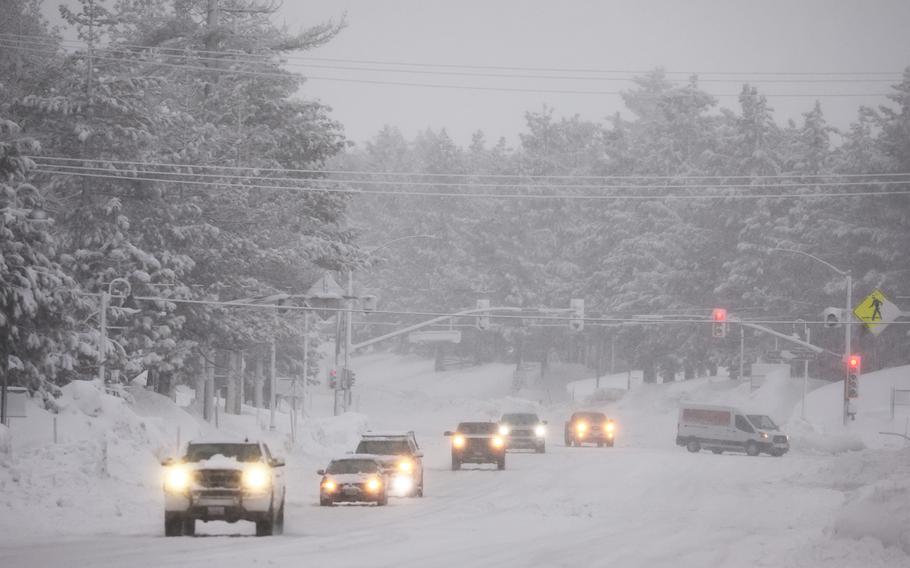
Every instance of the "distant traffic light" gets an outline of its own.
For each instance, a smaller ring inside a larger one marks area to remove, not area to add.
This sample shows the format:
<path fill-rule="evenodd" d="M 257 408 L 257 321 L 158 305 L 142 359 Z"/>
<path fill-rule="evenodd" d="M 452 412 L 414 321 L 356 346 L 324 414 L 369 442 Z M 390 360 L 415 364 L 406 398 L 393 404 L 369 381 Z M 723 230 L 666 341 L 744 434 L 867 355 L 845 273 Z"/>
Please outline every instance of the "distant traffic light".
<path fill-rule="evenodd" d="M 861 355 L 850 355 L 847 359 L 847 371 L 845 383 L 845 399 L 854 399 L 858 398 L 858 394 L 859 378 L 861 374 Z"/>
<path fill-rule="evenodd" d="M 833 328 L 840 327 L 844 318 L 844 310 L 836 307 L 828 307 L 823 312 L 823 320 L 826 328 Z"/>
<path fill-rule="evenodd" d="M 575 298 L 570 300 L 570 306 L 571 314 L 569 323 L 569 327 L 572 332 L 581 332 L 584 328 L 584 299 Z"/>
<path fill-rule="evenodd" d="M 482 331 L 489 329 L 490 325 L 490 317 L 488 313 L 482 313 L 476 317 L 475 326 Z M 488 309 L 490 306 L 490 301 L 487 299 L 478 299 L 476 303 L 476 309 Z"/>
<path fill-rule="evenodd" d="M 727 310 L 722 308 L 714 308 L 712 315 L 712 337 L 717 338 L 723 338 L 726 336 L 727 328 Z"/>
<path fill-rule="evenodd" d="M 338 388 L 338 384 L 337 369 L 330 369 L 328 376 L 328 383 L 330 388 L 334 390 Z"/>

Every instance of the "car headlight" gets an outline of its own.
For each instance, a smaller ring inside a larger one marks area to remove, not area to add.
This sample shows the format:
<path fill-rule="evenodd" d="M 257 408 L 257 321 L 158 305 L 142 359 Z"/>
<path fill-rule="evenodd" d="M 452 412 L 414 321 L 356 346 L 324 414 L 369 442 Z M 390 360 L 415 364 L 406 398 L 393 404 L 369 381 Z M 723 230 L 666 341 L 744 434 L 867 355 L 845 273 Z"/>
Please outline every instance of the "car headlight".
<path fill-rule="evenodd" d="M 576 428 L 579 433 L 583 433 L 587 430 L 588 426 L 585 422 L 580 422 L 576 424 Z"/>
<path fill-rule="evenodd" d="M 463 448 L 465 445 L 465 437 L 461 435 L 456 435 L 455 437 L 454 435 L 452 442 L 454 447 L 457 448 Z"/>
<path fill-rule="evenodd" d="M 507 425 L 503 424 L 499 426 L 498 431 L 501 436 L 508 436 L 510 433 L 510 427 Z"/>
<path fill-rule="evenodd" d="M 540 424 L 536 426 L 535 425 L 534 432 L 537 437 L 541 437 L 545 436 L 546 432 L 546 429 L 544 425 Z"/>
<path fill-rule="evenodd" d="M 242 484 L 245 489 L 255 491 L 259 491 L 268 488 L 271 482 L 271 476 L 268 468 L 260 466 L 254 466 L 244 469 L 242 476 Z"/>
<path fill-rule="evenodd" d="M 615 424 L 612 422 L 607 422 L 605 425 L 605 430 L 610 433 L 612 433 L 615 429 Z"/>
<path fill-rule="evenodd" d="M 408 494 L 412 491 L 414 486 L 414 482 L 411 477 L 407 476 L 396 476 L 393 481 L 392 485 L 394 490 L 397 494 L 404 495 Z"/>
<path fill-rule="evenodd" d="M 382 485 L 381 481 L 377 478 L 374 477 L 369 479 L 366 484 L 366 489 L 370 492 L 375 492 L 379 491 Z"/>
<path fill-rule="evenodd" d="M 190 484 L 191 477 L 189 469 L 181 465 L 175 465 L 168 468 L 165 473 L 165 489 L 170 492 L 179 493 L 186 491 Z"/>
<path fill-rule="evenodd" d="M 505 442 L 503 438 L 498 436 L 494 436 L 491 440 L 491 445 L 495 448 L 501 448 L 503 447 Z"/>
<path fill-rule="evenodd" d="M 411 473 L 414 467 L 413 461 L 406 459 L 399 462 L 398 467 L 399 471 L 406 473 Z"/>
<path fill-rule="evenodd" d="M 768 439 L 769 436 L 768 433 L 764 432 L 761 432 L 760 435 L 761 438 L 764 439 Z"/>
<path fill-rule="evenodd" d="M 326 492 L 330 493 L 334 492 L 337 488 L 337 484 L 331 479 L 328 479 L 323 482 L 322 487 Z"/>

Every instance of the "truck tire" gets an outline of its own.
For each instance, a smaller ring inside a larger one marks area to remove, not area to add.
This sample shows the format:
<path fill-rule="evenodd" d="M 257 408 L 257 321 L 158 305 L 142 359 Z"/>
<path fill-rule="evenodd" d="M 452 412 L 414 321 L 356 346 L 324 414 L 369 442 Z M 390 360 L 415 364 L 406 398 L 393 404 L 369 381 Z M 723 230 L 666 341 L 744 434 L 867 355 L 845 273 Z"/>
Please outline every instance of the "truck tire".
<path fill-rule="evenodd" d="M 283 498 L 281 504 L 275 523 L 274 528 L 274 533 L 280 535 L 284 533 L 284 521 L 285 503 Z"/>
<path fill-rule="evenodd" d="M 165 519 L 164 523 L 165 535 L 167 537 L 183 536 L 183 528 L 184 524 L 182 515 L 178 513 L 165 513 Z"/>
<path fill-rule="evenodd" d="M 719 449 L 713 449 L 711 450 L 714 454 L 719 455 L 723 453 L 723 450 Z"/>
<path fill-rule="evenodd" d="M 421 472 L 421 476 L 419 484 L 417 487 L 416 494 L 417 497 L 423 497 L 424 495 L 424 485 L 423 476 Z"/>
<path fill-rule="evenodd" d="M 758 456 L 760 452 L 758 445 L 753 441 L 749 441 L 746 445 L 745 452 L 746 450 L 747 455 L 752 456 Z"/>
<path fill-rule="evenodd" d="M 182 530 L 184 536 L 195 536 L 195 528 L 196 520 L 188 517 L 183 519 L 183 525 Z"/>
<path fill-rule="evenodd" d="M 332 506 L 334 503 L 332 499 L 328 498 L 320 497 L 320 506 Z"/>
<path fill-rule="evenodd" d="M 699 441 L 695 438 L 690 438 L 686 445 L 688 451 L 692 453 L 697 453 L 701 450 L 701 446 Z"/>
<path fill-rule="evenodd" d="M 267 536 L 271 536 L 274 534 L 275 516 L 274 510 L 270 509 L 266 518 L 256 521 L 256 537 Z"/>
<path fill-rule="evenodd" d="M 453 471 L 455 471 L 459 470 L 461 466 L 461 462 L 460 461 L 456 456 L 452 456 L 452 462 L 451 467 Z"/>
<path fill-rule="evenodd" d="M 497 469 L 500 470 L 505 470 L 505 456 L 502 456 L 497 462 Z"/>
<path fill-rule="evenodd" d="M 388 497 L 387 493 L 382 493 L 384 494 L 380 496 L 377 501 L 377 506 L 384 506 L 388 504 Z"/>
<path fill-rule="evenodd" d="M 597 447 L 602 447 L 604 446 L 604 442 L 600 441 L 597 442 Z"/>
<path fill-rule="evenodd" d="M 545 453 L 545 444 L 541 444 L 537 446 L 536 445 L 535 452 L 541 454 Z"/>

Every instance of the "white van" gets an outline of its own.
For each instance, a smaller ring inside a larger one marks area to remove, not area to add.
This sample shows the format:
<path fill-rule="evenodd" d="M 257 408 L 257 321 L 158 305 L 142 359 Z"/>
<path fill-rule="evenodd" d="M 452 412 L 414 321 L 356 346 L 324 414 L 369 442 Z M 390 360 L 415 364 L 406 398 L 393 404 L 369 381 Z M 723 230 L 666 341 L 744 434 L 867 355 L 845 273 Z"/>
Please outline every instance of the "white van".
<path fill-rule="evenodd" d="M 751 456 L 765 453 L 778 457 L 789 451 L 789 437 L 781 432 L 771 418 L 765 415 L 744 413 L 733 407 L 700 405 L 682 405 L 679 410 L 678 427 L 676 441 L 677 445 L 684 446 L 691 452 L 699 452 L 702 448 L 712 450 L 716 455 L 726 451 L 744 452 Z"/>

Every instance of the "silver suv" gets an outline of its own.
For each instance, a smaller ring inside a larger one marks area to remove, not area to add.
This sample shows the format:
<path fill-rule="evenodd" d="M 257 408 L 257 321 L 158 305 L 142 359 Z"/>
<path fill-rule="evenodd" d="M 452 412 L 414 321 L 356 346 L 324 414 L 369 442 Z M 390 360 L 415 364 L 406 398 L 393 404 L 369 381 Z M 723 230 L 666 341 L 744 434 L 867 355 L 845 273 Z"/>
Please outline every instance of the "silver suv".
<path fill-rule="evenodd" d="M 412 496 L 423 497 L 424 491 L 424 481 L 422 461 L 423 454 L 418 445 L 413 431 L 401 432 L 377 432 L 369 431 L 362 434 L 362 438 L 354 453 L 374 455 L 382 464 L 385 472 L 389 478 L 391 493 L 396 496 Z"/>
<path fill-rule="evenodd" d="M 164 483 L 165 503 L 165 536 L 195 535 L 195 520 L 207 521 L 220 520 L 233 523 L 239 520 L 255 521 L 257 537 L 283 533 L 285 495 L 284 460 L 272 456 L 266 444 L 259 442 L 216 442 L 189 442 L 184 456 L 162 462 L 165 467 Z"/>

